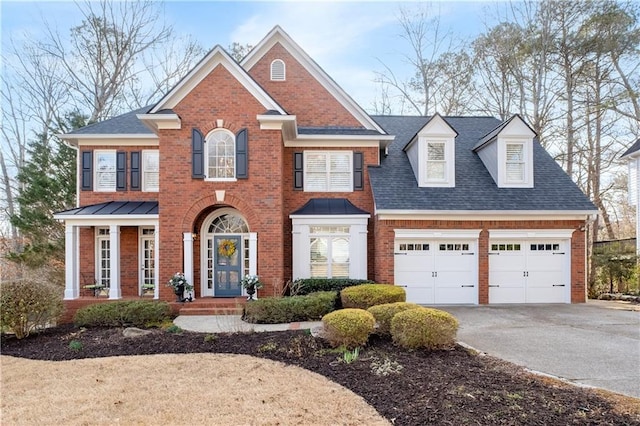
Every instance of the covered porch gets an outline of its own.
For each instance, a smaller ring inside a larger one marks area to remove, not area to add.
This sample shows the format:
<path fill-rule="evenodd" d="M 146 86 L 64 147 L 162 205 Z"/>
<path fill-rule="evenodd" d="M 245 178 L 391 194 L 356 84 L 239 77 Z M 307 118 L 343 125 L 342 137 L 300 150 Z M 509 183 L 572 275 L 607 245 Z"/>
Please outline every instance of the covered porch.
<path fill-rule="evenodd" d="M 103 203 L 80 207 L 55 214 L 54 218 L 65 221 L 65 283 L 64 300 L 73 300 L 87 297 L 114 300 L 144 296 L 159 300 L 160 292 L 158 283 L 159 271 L 158 253 L 159 237 L 158 203 L 153 201 L 123 201 Z"/>

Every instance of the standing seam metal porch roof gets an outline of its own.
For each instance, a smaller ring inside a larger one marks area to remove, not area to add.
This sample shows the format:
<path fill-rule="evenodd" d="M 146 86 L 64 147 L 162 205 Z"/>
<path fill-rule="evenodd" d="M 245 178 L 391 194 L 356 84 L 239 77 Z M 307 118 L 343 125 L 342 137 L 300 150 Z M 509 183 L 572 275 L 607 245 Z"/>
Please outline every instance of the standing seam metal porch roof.
<path fill-rule="evenodd" d="M 85 206 L 56 213 L 55 216 L 76 217 L 84 216 L 125 215 L 158 215 L 158 202 L 152 201 L 113 201 L 103 203 Z"/>

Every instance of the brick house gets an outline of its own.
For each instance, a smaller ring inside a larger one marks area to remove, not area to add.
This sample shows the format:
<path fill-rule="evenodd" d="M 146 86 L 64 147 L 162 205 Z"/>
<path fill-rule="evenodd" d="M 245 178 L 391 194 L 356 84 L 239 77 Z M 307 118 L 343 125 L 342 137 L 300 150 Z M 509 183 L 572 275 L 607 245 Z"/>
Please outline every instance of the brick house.
<path fill-rule="evenodd" d="M 218 45 L 157 104 L 82 128 L 62 137 L 78 150 L 78 207 L 55 215 L 66 224 L 66 301 L 81 298 L 85 285 L 95 283 L 108 287 L 108 299 L 144 296 L 172 301 L 172 289 L 164 285 L 174 273 L 183 271 L 194 288 L 196 299 L 242 296 L 239 279 L 245 274 L 258 274 L 265 285 L 258 296 L 272 296 L 287 280 L 310 277 L 366 278 L 407 287 L 408 300 L 430 304 L 585 302 L 585 223 L 597 212 L 594 206 L 537 142 L 536 135 L 518 115 L 504 122 L 490 117 L 447 117 L 369 116 L 279 27 L 275 27 L 239 64 Z"/>

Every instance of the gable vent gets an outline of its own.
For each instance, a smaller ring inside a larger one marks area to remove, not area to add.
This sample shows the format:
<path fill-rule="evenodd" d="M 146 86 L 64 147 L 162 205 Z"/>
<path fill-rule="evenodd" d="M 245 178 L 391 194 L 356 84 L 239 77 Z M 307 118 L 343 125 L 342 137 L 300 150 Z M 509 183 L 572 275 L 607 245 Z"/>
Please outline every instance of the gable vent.
<path fill-rule="evenodd" d="M 285 81 L 285 62 L 280 59 L 275 59 L 271 64 L 271 80 L 274 81 Z"/>

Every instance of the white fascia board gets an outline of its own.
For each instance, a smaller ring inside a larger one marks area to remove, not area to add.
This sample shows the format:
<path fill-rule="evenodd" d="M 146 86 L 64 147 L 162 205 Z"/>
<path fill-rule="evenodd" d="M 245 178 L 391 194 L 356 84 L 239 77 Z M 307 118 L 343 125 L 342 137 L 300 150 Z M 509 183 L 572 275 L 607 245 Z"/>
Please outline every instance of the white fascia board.
<path fill-rule="evenodd" d="M 198 65 L 194 68 L 168 93 L 148 112 L 152 114 L 164 109 L 172 109 L 205 78 L 218 66 L 224 66 L 234 77 L 238 82 L 244 86 L 265 109 L 270 110 L 275 110 L 285 115 L 285 112 L 267 93 L 264 89 L 257 84 L 237 62 L 230 57 L 226 51 L 219 46 L 217 46 L 209 52 Z"/>
<path fill-rule="evenodd" d="M 323 221 L 334 223 L 339 220 L 340 221 L 344 221 L 345 224 L 350 223 L 360 223 L 370 218 L 370 214 L 363 214 L 361 215 L 289 215 L 289 218 L 296 221 L 296 223 L 301 224 L 319 224 Z"/>
<path fill-rule="evenodd" d="M 296 43 L 291 38 L 281 27 L 277 25 L 273 28 L 249 54 L 242 60 L 241 65 L 247 72 L 278 42 L 338 101 L 343 107 L 367 129 L 374 129 L 385 135 L 386 133 L 341 87 Z"/>
<path fill-rule="evenodd" d="M 619 158 L 624 159 L 633 160 L 639 157 L 640 157 L 640 150 L 638 150 L 631 153 L 621 157 Z"/>
<path fill-rule="evenodd" d="M 394 229 L 395 237 L 397 239 L 474 239 L 478 239 L 481 231 L 481 229 L 460 230 L 434 229 Z"/>
<path fill-rule="evenodd" d="M 131 226 L 158 226 L 159 222 L 159 215 L 85 215 L 83 216 L 73 215 L 55 214 L 54 219 L 66 221 L 64 224 L 76 226 L 106 226 L 110 225 Z"/>
<path fill-rule="evenodd" d="M 516 220 L 520 221 L 525 220 L 593 220 L 594 215 L 598 213 L 596 210 L 590 211 L 506 211 L 502 210 L 492 211 L 473 211 L 411 210 L 402 210 L 376 209 L 375 213 L 379 220 L 460 220 L 471 221 L 488 220 L 501 221 Z"/>
<path fill-rule="evenodd" d="M 159 146 L 159 139 L 157 135 L 153 134 L 70 134 L 59 135 L 59 137 L 75 147 L 82 146 L 103 146 L 107 145 L 122 146 Z"/>
<path fill-rule="evenodd" d="M 571 238 L 576 229 L 534 229 L 502 230 L 504 229 L 496 230 L 489 229 L 489 239 L 498 239 L 502 240 L 509 239 L 519 239 L 546 238 L 560 238 L 564 239 Z"/>
<path fill-rule="evenodd" d="M 159 130 L 168 129 L 181 129 L 181 122 L 180 117 L 176 114 L 136 114 L 137 118 L 153 131 L 156 132 Z"/>

